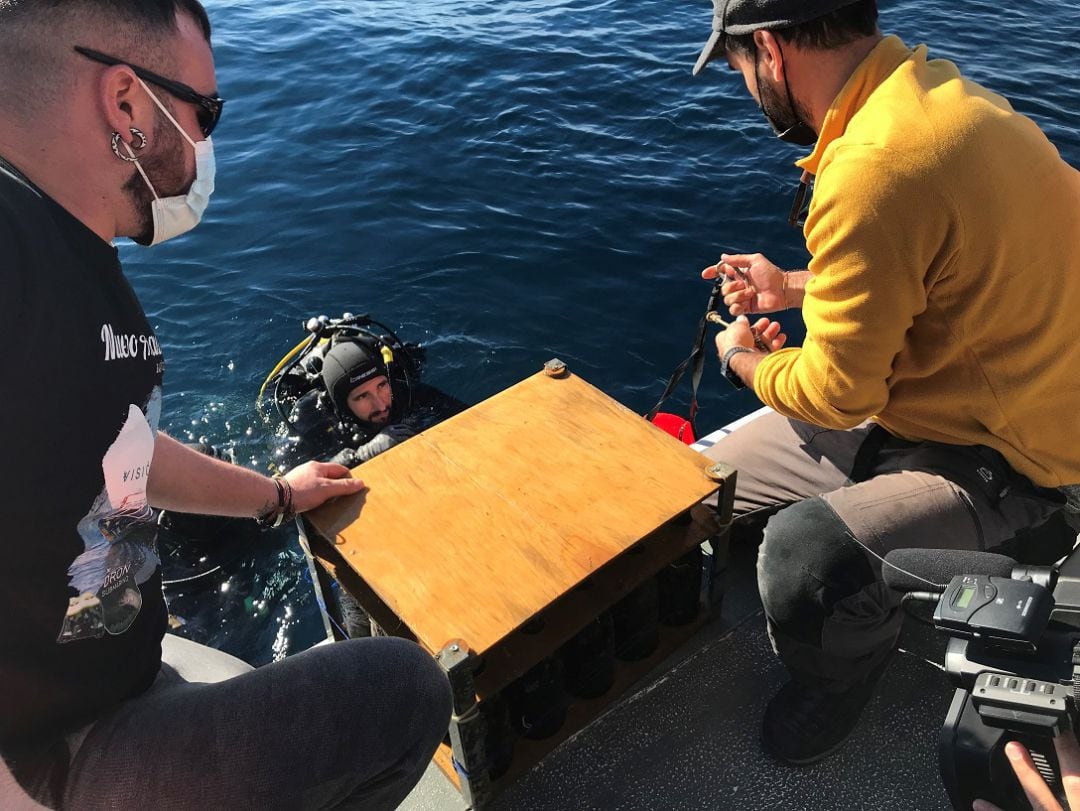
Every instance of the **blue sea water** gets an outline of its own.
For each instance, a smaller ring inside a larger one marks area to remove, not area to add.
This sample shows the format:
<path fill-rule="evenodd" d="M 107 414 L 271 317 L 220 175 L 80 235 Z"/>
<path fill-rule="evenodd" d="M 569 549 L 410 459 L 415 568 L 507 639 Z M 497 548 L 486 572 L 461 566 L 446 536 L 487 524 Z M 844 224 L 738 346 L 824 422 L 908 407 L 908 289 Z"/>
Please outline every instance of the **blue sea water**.
<path fill-rule="evenodd" d="M 165 349 L 167 367 L 163 425 L 177 437 L 232 447 L 242 463 L 265 470 L 272 432 L 254 410 L 255 393 L 269 369 L 303 334 L 299 325 L 310 315 L 369 312 L 428 349 L 427 381 L 474 403 L 530 375 L 553 356 L 623 403 L 642 413 L 654 402 L 670 370 L 688 351 L 709 291 L 698 272 L 724 252 L 760 250 L 782 266 L 805 265 L 801 234 L 785 225 L 801 152 L 776 140 L 736 74 L 713 66 L 695 80 L 689 70 L 710 30 L 711 3 L 664 0 L 281 0 L 210 0 L 220 91 L 229 100 L 215 140 L 219 185 L 204 224 L 194 234 L 151 251 L 124 245 L 121 258 Z M 1002 94 L 1039 124 L 1071 164 L 1080 167 L 1080 14 L 1072 0 L 1033 0 L 1005 5 L 978 0 L 883 0 L 881 27 L 958 64 L 969 77 Z M 186 623 L 181 632 L 259 664 L 301 649 L 320 638 L 321 624 L 294 536 L 267 535 L 249 551 L 190 565 L 211 574 L 167 588 L 173 611 Z M 717 427 L 755 406 L 753 395 L 732 391 L 710 365 L 702 387 L 700 426 Z M 797 316 L 786 324 L 797 340 Z"/>

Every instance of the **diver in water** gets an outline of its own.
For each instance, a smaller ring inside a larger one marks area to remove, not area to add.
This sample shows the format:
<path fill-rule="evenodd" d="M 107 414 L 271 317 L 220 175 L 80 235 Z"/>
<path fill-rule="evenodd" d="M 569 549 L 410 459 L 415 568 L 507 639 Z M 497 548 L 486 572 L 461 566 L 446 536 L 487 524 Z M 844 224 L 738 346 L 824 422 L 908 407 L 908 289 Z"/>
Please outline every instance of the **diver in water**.
<path fill-rule="evenodd" d="M 366 316 L 345 315 L 340 319 L 312 319 L 307 325 L 314 336 L 272 371 L 263 387 L 263 392 L 272 382 L 274 406 L 284 425 L 285 439 L 275 453 L 272 472 L 282 474 L 312 459 L 355 468 L 438 422 L 466 409 L 465 403 L 419 380 L 424 354 L 422 346 L 402 343 L 389 329 Z M 244 519 L 171 512 L 161 514 L 157 522 L 186 540 L 219 542 L 257 532 L 255 523 Z M 188 446 L 208 456 L 236 463 L 230 451 L 204 442 Z"/>
<path fill-rule="evenodd" d="M 369 333 L 358 334 L 338 333 L 324 346 L 322 354 L 312 353 L 305 366 L 310 370 L 318 369 L 318 385 L 295 399 L 286 422 L 295 437 L 281 455 L 288 466 L 311 459 L 330 461 L 352 468 L 377 456 L 440 420 L 464 410 L 465 404 L 429 385 L 419 382 L 419 347 L 407 347 L 398 341 Z M 306 378 L 312 382 L 316 375 L 309 371 Z"/>
<path fill-rule="evenodd" d="M 313 335 L 270 374 L 263 390 L 273 382 L 273 401 L 288 434 L 272 466 L 281 474 L 312 459 L 354 468 L 467 407 L 459 400 L 419 380 L 423 356 L 423 347 L 403 343 L 387 328 L 365 316 L 344 315 L 341 319 L 311 319 L 306 327 Z M 235 549 L 236 556 L 246 556 L 252 536 L 260 532 L 252 520 L 163 511 L 157 523 L 167 531 L 158 536 L 159 543 L 196 550 L 204 569 L 208 544 L 214 545 L 215 572 Z M 342 634 L 352 639 L 373 635 L 368 615 L 340 585 L 324 596 L 327 606 L 337 606 Z M 204 443 L 193 447 L 202 453 L 231 461 L 227 453 Z M 190 576 L 176 582 L 190 583 Z"/>

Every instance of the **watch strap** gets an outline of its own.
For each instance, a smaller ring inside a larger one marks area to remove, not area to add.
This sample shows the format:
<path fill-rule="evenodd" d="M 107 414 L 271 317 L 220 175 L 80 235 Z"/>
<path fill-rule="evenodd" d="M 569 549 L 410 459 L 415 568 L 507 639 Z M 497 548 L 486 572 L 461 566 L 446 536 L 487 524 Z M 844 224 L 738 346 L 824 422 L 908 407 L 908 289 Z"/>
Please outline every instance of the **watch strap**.
<path fill-rule="evenodd" d="M 730 362 L 733 357 L 737 354 L 747 352 L 752 352 L 751 348 L 740 346 L 733 346 L 726 350 L 721 360 L 721 372 L 726 379 L 737 389 L 742 389 L 746 388 L 746 383 L 731 369 Z"/>

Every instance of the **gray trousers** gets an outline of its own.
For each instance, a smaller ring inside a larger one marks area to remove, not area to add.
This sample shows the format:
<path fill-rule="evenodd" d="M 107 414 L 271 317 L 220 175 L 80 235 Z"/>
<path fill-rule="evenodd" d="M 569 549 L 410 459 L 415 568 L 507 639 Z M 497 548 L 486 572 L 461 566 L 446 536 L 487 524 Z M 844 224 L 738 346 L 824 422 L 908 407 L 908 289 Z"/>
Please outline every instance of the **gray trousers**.
<path fill-rule="evenodd" d="M 748 521 L 770 512 L 758 558 L 758 585 L 773 646 L 794 679 L 835 691 L 846 689 L 876 673 L 891 654 L 902 621 L 898 597 L 881 582 L 881 564 L 866 548 L 881 556 L 897 548 L 990 549 L 1047 520 L 1062 504 L 1056 493 L 1035 487 L 990 449 L 896 441 L 868 423 L 847 431 L 823 429 L 770 412 L 742 427 L 705 451 L 707 456 L 738 468 L 735 520 Z"/>
<path fill-rule="evenodd" d="M 321 646 L 254 670 L 239 660 L 178 637 L 165 636 L 162 671 L 152 687 L 67 740 L 72 756 L 61 807 L 75 809 L 221 809 L 396 808 L 418 781 L 447 729 L 450 712 L 449 684 L 433 658 L 412 642 L 394 638 L 354 640 Z M 38 795 L 41 800 L 56 802 L 56 798 Z"/>

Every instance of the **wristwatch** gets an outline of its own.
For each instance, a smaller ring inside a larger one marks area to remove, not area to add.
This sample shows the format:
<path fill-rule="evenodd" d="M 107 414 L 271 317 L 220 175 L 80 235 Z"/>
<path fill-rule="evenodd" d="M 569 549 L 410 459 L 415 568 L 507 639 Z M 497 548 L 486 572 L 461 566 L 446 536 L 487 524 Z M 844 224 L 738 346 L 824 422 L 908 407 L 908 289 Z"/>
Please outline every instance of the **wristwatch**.
<path fill-rule="evenodd" d="M 752 352 L 751 348 L 740 346 L 733 346 L 726 350 L 721 361 L 721 374 L 737 389 L 742 389 L 746 388 L 746 384 L 734 371 L 730 365 L 731 358 L 737 354 L 747 352 Z"/>

